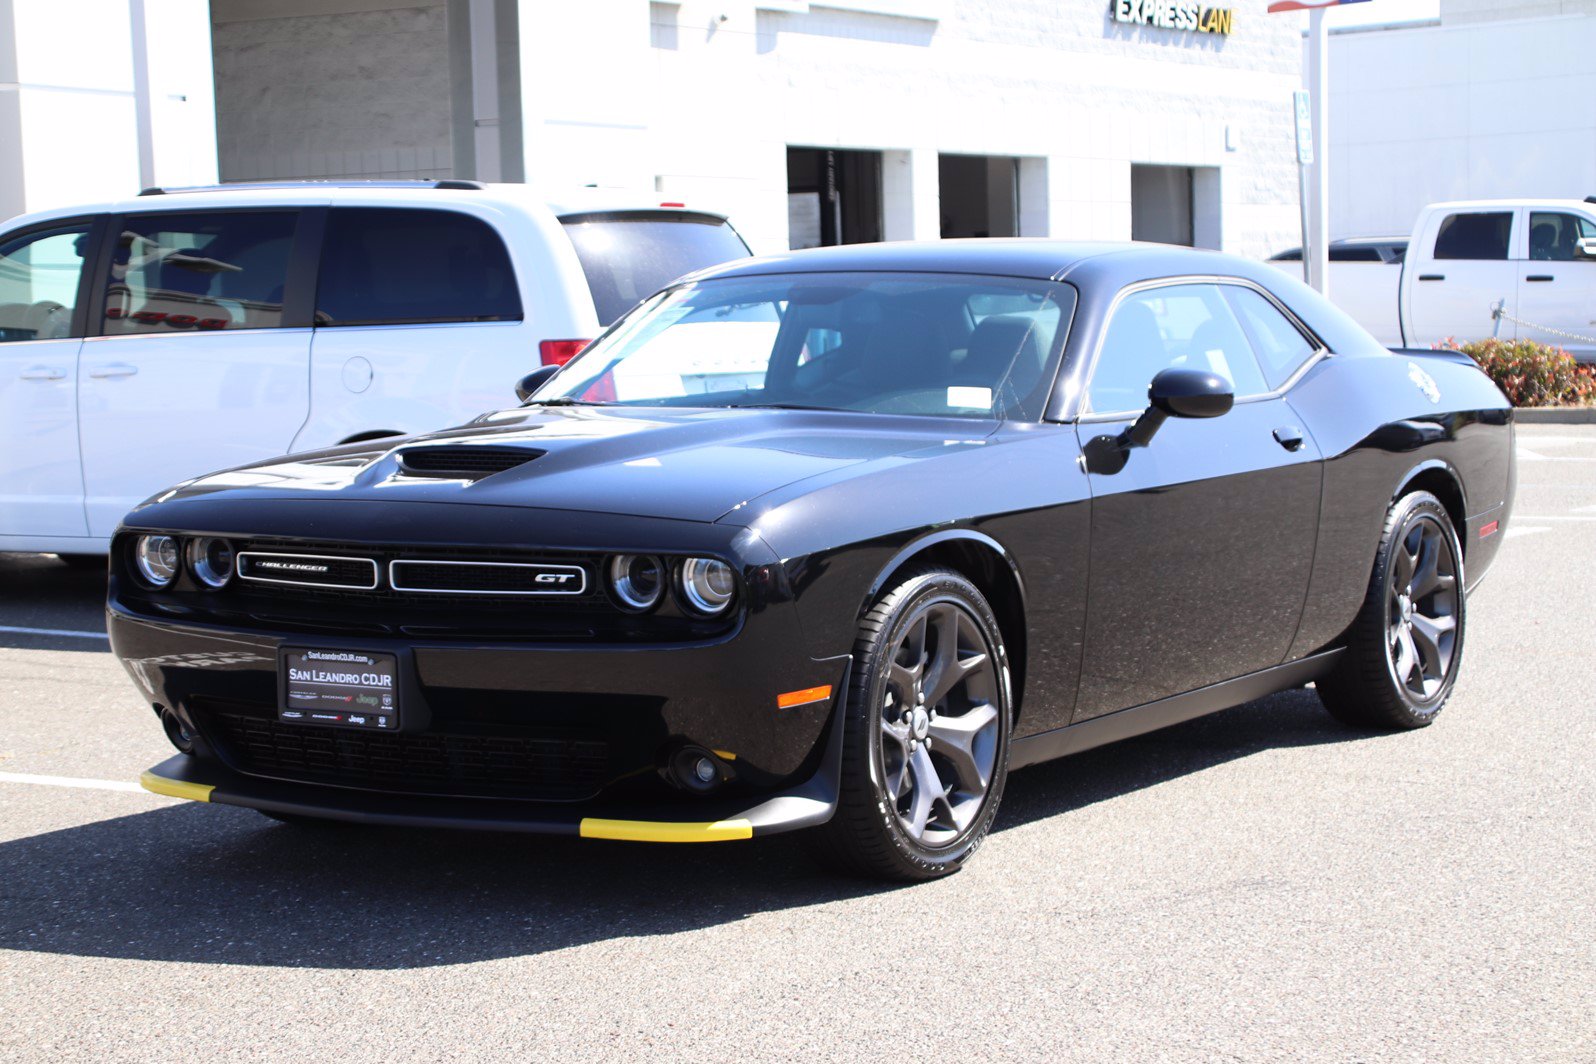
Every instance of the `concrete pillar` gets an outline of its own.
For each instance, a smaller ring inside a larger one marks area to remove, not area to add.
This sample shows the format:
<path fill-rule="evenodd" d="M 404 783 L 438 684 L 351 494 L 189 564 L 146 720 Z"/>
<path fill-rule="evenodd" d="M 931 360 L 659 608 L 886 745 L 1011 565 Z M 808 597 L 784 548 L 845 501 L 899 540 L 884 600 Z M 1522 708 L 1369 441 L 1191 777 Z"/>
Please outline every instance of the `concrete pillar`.
<path fill-rule="evenodd" d="M 1037 157 L 1023 157 L 1018 160 L 1018 187 L 1017 235 L 1027 237 L 1045 237 L 1051 234 L 1050 219 L 1049 159 Z"/>
<path fill-rule="evenodd" d="M 938 166 L 938 153 L 934 147 L 918 147 L 913 149 L 882 152 L 883 238 L 888 241 L 905 240 L 932 240 L 940 238 L 941 230 Z"/>

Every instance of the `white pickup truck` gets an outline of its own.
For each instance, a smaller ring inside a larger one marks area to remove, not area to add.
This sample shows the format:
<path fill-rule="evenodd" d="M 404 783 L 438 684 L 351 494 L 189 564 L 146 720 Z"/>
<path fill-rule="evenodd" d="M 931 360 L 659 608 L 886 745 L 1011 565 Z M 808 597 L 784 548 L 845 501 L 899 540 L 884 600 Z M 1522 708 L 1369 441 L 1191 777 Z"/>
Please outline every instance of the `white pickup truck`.
<path fill-rule="evenodd" d="M 1348 250 L 1363 245 L 1395 245 L 1396 241 L 1339 241 L 1332 245 L 1328 295 L 1383 343 L 1392 347 L 1427 347 L 1452 337 L 1463 342 L 1496 336 L 1532 340 L 1564 348 L 1581 361 L 1596 362 L 1596 196 L 1586 200 L 1488 200 L 1431 204 L 1420 212 L 1404 254 L 1353 254 Z M 1287 252 L 1270 263 L 1292 274 L 1301 273 L 1300 251 L 1293 260 Z"/>

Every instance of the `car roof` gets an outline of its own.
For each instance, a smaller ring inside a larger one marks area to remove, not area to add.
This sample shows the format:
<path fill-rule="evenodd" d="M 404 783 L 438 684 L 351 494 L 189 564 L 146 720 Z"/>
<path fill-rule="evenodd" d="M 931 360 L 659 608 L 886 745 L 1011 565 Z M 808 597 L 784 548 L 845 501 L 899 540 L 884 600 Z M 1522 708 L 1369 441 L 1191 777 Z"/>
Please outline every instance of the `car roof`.
<path fill-rule="evenodd" d="M 1162 272 L 1171 275 L 1229 273 L 1232 266 L 1247 261 L 1208 250 L 1139 242 L 1076 242 L 1037 238 L 972 238 L 859 244 L 801 250 L 735 261 L 698 272 L 693 278 L 765 275 L 795 272 L 890 272 L 973 273 L 1059 281 L 1082 264 L 1100 259 L 1131 256 L 1152 275 Z"/>
<path fill-rule="evenodd" d="M 1511 199 L 1481 199 L 1438 202 L 1430 205 L 1430 210 L 1495 209 L 1505 209 L 1522 207 L 1567 209 L 1574 208 L 1589 210 L 1592 206 L 1590 201 L 1571 198 L 1515 198 Z"/>
<path fill-rule="evenodd" d="M 4 223 L 7 228 L 87 214 L 115 212 L 123 213 L 259 206 L 336 205 L 443 207 L 462 202 L 519 207 L 542 206 L 557 216 L 586 213 L 642 211 L 705 215 L 725 220 L 724 212 L 699 208 L 668 200 L 657 192 L 610 188 L 547 189 L 527 184 L 484 184 L 466 182 L 400 181 L 267 181 L 150 190 L 124 199 L 78 204 L 21 215 Z"/>

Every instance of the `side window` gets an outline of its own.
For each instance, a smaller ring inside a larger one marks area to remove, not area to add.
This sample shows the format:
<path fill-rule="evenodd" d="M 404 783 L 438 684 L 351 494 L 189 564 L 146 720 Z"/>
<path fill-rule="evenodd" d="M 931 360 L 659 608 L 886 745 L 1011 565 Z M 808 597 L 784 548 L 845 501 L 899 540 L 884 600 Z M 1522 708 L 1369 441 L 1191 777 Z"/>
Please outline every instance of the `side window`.
<path fill-rule="evenodd" d="M 1331 247 L 1328 252 L 1328 260 L 1332 262 L 1383 262 L 1382 258 L 1377 248 L 1370 246 L 1358 245 L 1355 246 Z"/>
<path fill-rule="evenodd" d="M 1146 406 L 1148 388 L 1154 376 L 1165 368 L 1181 367 L 1212 371 L 1232 382 L 1237 397 L 1269 392 L 1246 337 L 1230 307 L 1215 284 L 1191 284 L 1153 288 L 1134 293 L 1121 302 L 1109 324 L 1088 391 L 1091 412 L 1103 413 L 1141 410 Z"/>
<path fill-rule="evenodd" d="M 0 238 L 0 342 L 8 342 L 68 338 L 87 249 L 89 229 L 85 223 L 11 238 Z"/>
<path fill-rule="evenodd" d="M 227 212 L 167 213 L 125 217 L 107 278 L 104 333 L 110 335 L 273 328 L 282 326 L 282 310 L 297 213 L 281 212 Z"/>
<path fill-rule="evenodd" d="M 331 210 L 325 233 L 316 304 L 317 326 L 387 325 L 521 320 L 523 315 L 514 272 L 502 240 L 490 225 L 478 218 L 448 210 L 369 208 L 336 208 Z"/>
<path fill-rule="evenodd" d="M 1226 286 L 1224 292 L 1237 314 L 1251 342 L 1259 364 L 1270 389 L 1278 388 L 1315 353 L 1316 348 L 1270 301 L 1254 290 L 1237 286 Z"/>
<path fill-rule="evenodd" d="M 1532 212 L 1530 216 L 1529 239 L 1529 258 L 1533 260 L 1570 261 L 1576 259 L 1575 250 L 1579 240 L 1596 237 L 1596 223 L 1575 215 L 1558 212 Z"/>
<path fill-rule="evenodd" d="M 1434 258 L 1440 260 L 1504 260 L 1508 258 L 1509 241 L 1511 232 L 1512 211 L 1498 212 L 1451 214 L 1442 222 L 1435 243 Z"/>

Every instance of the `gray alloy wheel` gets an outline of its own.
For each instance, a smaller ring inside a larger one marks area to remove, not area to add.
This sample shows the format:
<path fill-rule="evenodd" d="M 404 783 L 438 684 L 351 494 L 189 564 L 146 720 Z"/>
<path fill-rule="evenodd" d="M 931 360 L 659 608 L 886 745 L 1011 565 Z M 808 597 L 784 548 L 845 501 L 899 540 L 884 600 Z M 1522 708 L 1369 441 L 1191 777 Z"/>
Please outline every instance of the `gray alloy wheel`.
<path fill-rule="evenodd" d="M 1459 594 L 1457 566 L 1446 531 L 1433 515 L 1417 513 L 1396 544 L 1390 572 L 1387 601 L 1388 653 L 1394 680 L 1406 690 L 1413 701 L 1421 703 L 1433 700 L 1440 692 L 1456 658 Z"/>
<path fill-rule="evenodd" d="M 937 601 L 920 606 L 910 619 L 894 651 L 887 678 L 887 690 L 879 714 L 881 738 L 879 750 L 882 787 L 903 832 L 928 850 L 950 845 L 974 822 L 987 796 L 995 769 L 999 734 L 998 671 L 975 617 L 955 602 Z"/>
<path fill-rule="evenodd" d="M 839 806 L 831 822 L 811 835 L 824 857 L 854 872 L 878 878 L 914 881 L 938 878 L 959 870 L 980 845 L 995 816 L 1006 778 L 1012 709 L 1008 666 L 997 620 L 979 590 L 962 574 L 943 568 L 910 572 L 876 602 L 861 621 L 844 720 L 844 747 Z"/>
<path fill-rule="evenodd" d="M 1408 494 L 1394 503 L 1388 514 L 1363 606 L 1347 633 L 1345 651 L 1333 672 L 1316 683 L 1321 701 L 1335 717 L 1356 727 L 1411 729 L 1431 724 L 1449 698 L 1461 663 L 1466 617 L 1466 602 L 1462 548 L 1447 511 L 1434 495 L 1421 491 Z"/>

